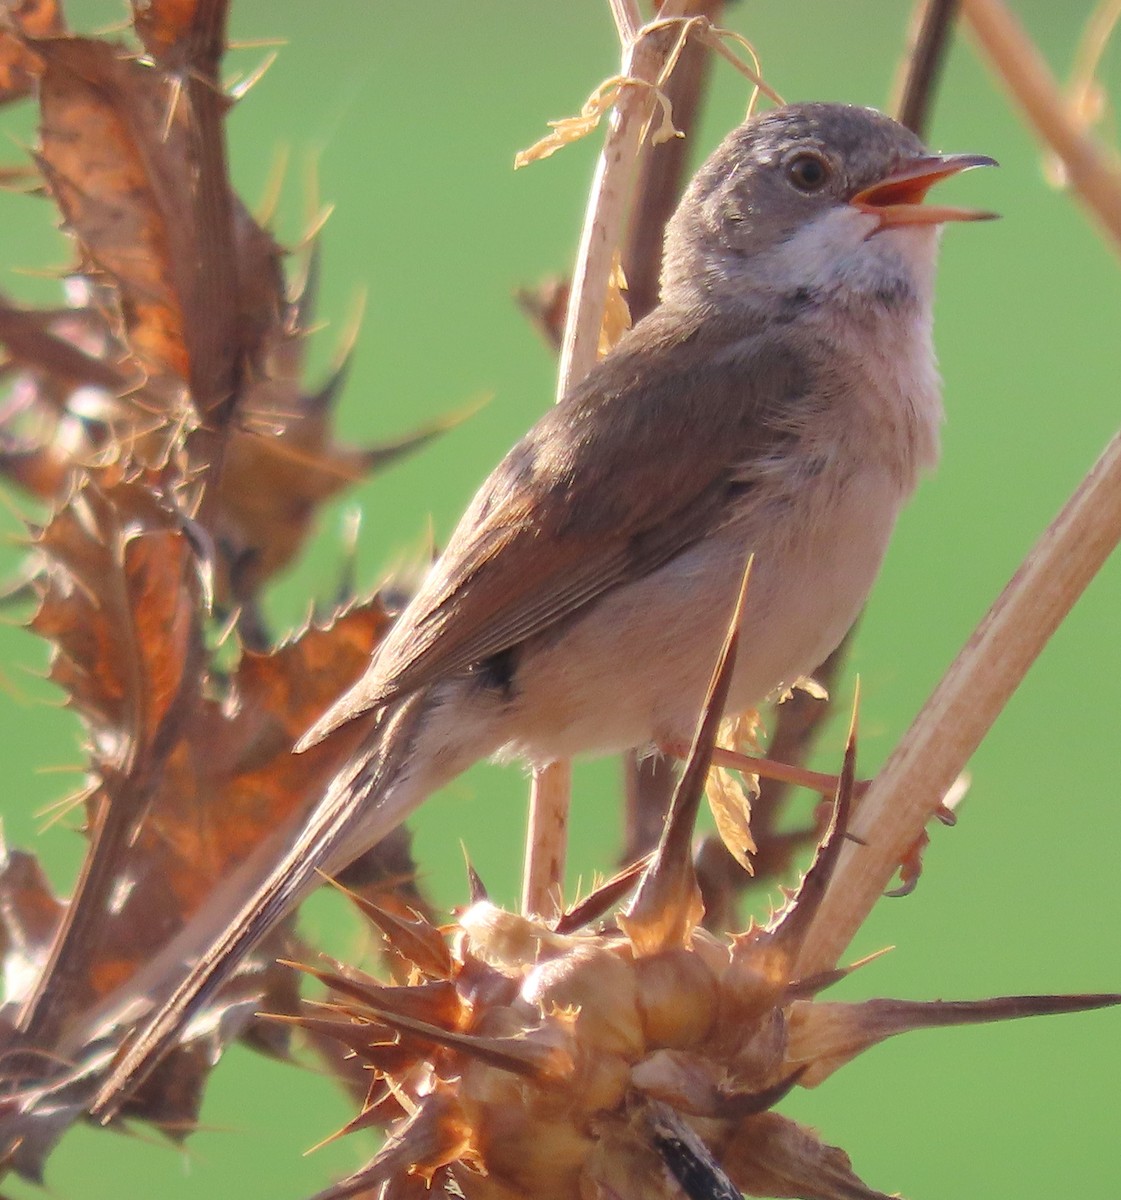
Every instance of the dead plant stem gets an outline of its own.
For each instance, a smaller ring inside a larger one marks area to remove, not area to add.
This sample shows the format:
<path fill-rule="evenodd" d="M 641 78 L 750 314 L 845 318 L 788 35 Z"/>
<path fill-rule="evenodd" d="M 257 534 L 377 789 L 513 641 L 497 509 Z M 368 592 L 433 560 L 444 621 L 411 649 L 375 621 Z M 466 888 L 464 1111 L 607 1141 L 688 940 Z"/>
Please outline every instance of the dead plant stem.
<path fill-rule="evenodd" d="M 1118 433 L 1030 553 L 956 659 L 870 787 L 859 808 L 834 878 L 800 954 L 797 973 L 802 977 L 833 967 L 890 881 L 906 851 L 922 833 L 942 799 L 996 719 L 1042 649 L 1121 538 L 1121 437 Z"/>
<path fill-rule="evenodd" d="M 653 113 L 656 100 L 655 85 L 676 42 L 671 29 L 642 34 L 636 0 L 608 0 L 622 42 L 622 77 L 635 82 L 622 87 L 595 170 L 575 266 L 560 359 L 556 397 L 558 403 L 595 364 L 612 260 L 621 240 L 644 132 Z M 547 917 L 555 912 L 564 871 L 571 771 L 568 763 L 557 763 L 534 772 L 523 886 L 523 910 Z M 664 0 L 656 17 L 661 21 L 683 16 L 688 0 Z"/>
<path fill-rule="evenodd" d="M 856 839 L 847 845 L 827 896 L 801 952 L 798 970 L 802 976 L 833 967 L 890 881 L 902 857 L 924 830 L 940 801 L 996 719 L 1041 650 L 1121 538 L 1121 432 L 1111 442 L 1005 588 L 914 721 L 865 796 L 852 829 Z M 1061 158 L 1076 198 L 1092 212 L 1117 249 L 1121 251 L 1121 174 L 1094 141 L 1083 133 L 1043 57 L 1001 0 L 962 0 L 962 14 L 997 74 L 1018 102 L 1030 127 Z"/>
<path fill-rule="evenodd" d="M 1121 253 L 1121 171 L 1074 117 L 1072 107 L 1048 65 L 1015 16 L 1000 0 L 962 0 L 962 15 L 992 69 L 1011 94 L 1031 129 L 1062 160 L 1073 195 L 1086 207 L 1110 239 L 1115 252 Z"/>

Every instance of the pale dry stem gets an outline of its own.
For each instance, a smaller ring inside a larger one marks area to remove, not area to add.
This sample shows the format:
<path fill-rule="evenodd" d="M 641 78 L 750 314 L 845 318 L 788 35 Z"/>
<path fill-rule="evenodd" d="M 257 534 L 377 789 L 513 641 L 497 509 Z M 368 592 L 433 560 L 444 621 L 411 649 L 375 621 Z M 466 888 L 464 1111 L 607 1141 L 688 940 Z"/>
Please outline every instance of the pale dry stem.
<path fill-rule="evenodd" d="M 956 659 L 870 787 L 852 825 L 853 840 L 846 845 L 831 886 L 801 951 L 797 974 L 805 976 L 833 967 L 890 881 L 908 848 L 912 846 L 1042 649 L 1121 538 L 1121 436 L 1119 432 L 1030 553 Z"/>
<path fill-rule="evenodd" d="M 630 0 L 609 0 L 622 43 L 622 76 L 651 86 L 622 87 L 595 171 L 573 276 L 561 354 L 556 397 L 559 402 L 587 373 L 596 361 L 608 284 L 614 255 L 622 240 L 625 219 L 643 135 L 657 100 L 656 82 L 661 78 L 675 40 L 662 36 L 644 36 L 636 24 L 637 6 Z M 568 763 L 553 764 L 533 774 L 522 899 L 528 910 L 546 913 L 563 877 L 571 769 Z M 664 0 L 657 16 L 659 20 L 683 16 L 689 0 Z"/>
<path fill-rule="evenodd" d="M 1005 588 L 914 721 L 865 796 L 831 886 L 802 949 L 797 971 L 804 976 L 833 967 L 894 875 L 902 857 L 915 842 L 1039 653 L 1121 539 L 1121 432 L 1115 436 Z M 962 0 L 963 14 L 992 65 L 1021 106 L 1030 127 L 1062 160 L 1075 193 L 1121 250 L 1121 176 L 1080 127 L 1038 50 L 1000 0 Z"/>
<path fill-rule="evenodd" d="M 962 15 L 990 65 L 1019 106 L 1028 125 L 1062 162 L 1073 195 L 1086 207 L 1109 238 L 1115 252 L 1121 253 L 1121 171 L 1105 150 L 1086 131 L 1040 52 L 1002 0 L 962 0 Z"/>

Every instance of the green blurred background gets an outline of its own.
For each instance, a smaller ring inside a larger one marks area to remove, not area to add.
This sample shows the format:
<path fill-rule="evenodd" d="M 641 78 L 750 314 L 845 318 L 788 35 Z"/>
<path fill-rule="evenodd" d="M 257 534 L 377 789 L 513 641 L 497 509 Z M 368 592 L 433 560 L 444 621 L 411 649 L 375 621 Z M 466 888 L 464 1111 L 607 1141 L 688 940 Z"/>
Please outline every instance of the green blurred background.
<path fill-rule="evenodd" d="M 354 370 L 342 402 L 341 429 L 356 442 L 389 438 L 472 400 L 491 400 L 470 422 L 353 495 L 365 511 L 357 560 L 363 586 L 422 553 L 430 520 L 440 540 L 486 472 L 551 399 L 555 363 L 511 303 L 514 289 L 570 265 L 598 138 L 514 175 L 512 155 L 542 134 L 547 119 L 572 114 L 618 58 L 604 1 L 439 3 L 235 0 L 229 71 L 248 73 L 268 50 L 251 42 L 283 38 L 277 61 L 229 121 L 234 180 L 251 204 L 264 194 L 280 154 L 288 154 L 278 232 L 290 245 L 299 240 L 311 174 L 335 211 L 323 234 L 324 280 L 315 364 L 324 370 L 361 292 L 367 299 Z M 1002 211 L 1002 222 L 949 230 L 941 265 L 937 332 L 948 410 L 943 463 L 904 516 L 858 637 L 841 703 L 862 676 L 862 772 L 874 772 L 998 590 L 1117 426 L 1119 264 L 1068 198 L 1045 184 L 1039 154 L 967 43 L 953 49 L 930 139 L 937 148 L 993 154 L 1003 167 L 950 185 L 958 200 Z M 956 830 L 937 829 L 917 894 L 881 904 L 853 951 L 898 948 L 836 989 L 839 996 L 972 997 L 1027 991 L 1121 990 L 1121 889 L 1114 864 L 1121 838 L 1121 561 L 1113 560 L 1077 607 L 973 761 L 973 785 Z M 869 1184 L 919 1200 L 968 1195 L 990 1199 L 1121 1195 L 1117 1105 L 1121 1012 L 1108 1012 L 1004 1026 L 917 1034 L 876 1049 L 813 1092 L 797 1092 L 782 1107 L 846 1149 Z M 354 1137 L 305 1157 L 303 1152 L 347 1119 L 351 1108 L 326 1078 L 234 1049 L 213 1077 L 199 1132 L 184 1149 L 80 1128 L 67 1137 L 49 1166 L 49 1190 L 65 1200 L 225 1197 L 298 1200 L 368 1158 L 373 1144 Z M 756 0 L 735 5 L 727 22 L 755 41 L 770 81 L 786 98 L 886 103 L 910 8 L 883 0 Z M 77 727 L 41 678 L 45 648 L 15 626 L 0 629 L 6 792 L 2 801 L 7 839 L 42 853 L 58 886 L 68 891 L 84 844 L 65 824 L 41 834 L 41 810 L 74 782 L 50 769 L 79 762 Z M 433 800 L 416 820 L 418 853 L 431 894 L 444 906 L 466 898 L 460 839 L 497 900 L 517 898 L 526 783 L 517 769 L 482 767 Z M 55 301 L 54 284 L 30 273 L 67 258 L 41 201 L 3 196 L 0 235 L 1 288 L 26 300 Z M 571 878 L 610 868 L 619 833 L 617 766 L 579 769 Z M 325 519 L 314 551 L 275 591 L 271 611 L 278 629 L 294 625 L 337 575 L 345 504 Z M 1065 75 L 1090 4 L 1021 0 L 1017 8 L 1054 66 Z M 696 152 L 705 152 L 743 115 L 744 81 L 719 64 Z M 103 29 L 123 17 L 113 0 L 69 5 L 76 26 Z M 33 137 L 28 112 L 2 115 L 17 144 Z M 821 764 L 836 763 L 843 733 L 836 721 L 823 738 Z M 1121 97 L 1121 51 L 1104 66 L 1106 87 Z M 11 500 L 2 518 L 15 543 L 21 501 Z M 311 919 L 326 925 L 337 910 L 319 903 Z M 6 1182 L 13 1198 L 35 1192 Z"/>

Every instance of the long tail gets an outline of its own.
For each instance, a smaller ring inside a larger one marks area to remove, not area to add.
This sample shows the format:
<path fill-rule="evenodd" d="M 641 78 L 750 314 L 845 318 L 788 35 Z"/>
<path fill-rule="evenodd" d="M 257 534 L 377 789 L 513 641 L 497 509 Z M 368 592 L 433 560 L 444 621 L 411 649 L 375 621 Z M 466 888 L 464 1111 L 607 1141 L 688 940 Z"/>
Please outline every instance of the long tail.
<path fill-rule="evenodd" d="M 374 731 L 364 753 L 356 755 L 334 779 L 324 797 L 294 837 L 285 830 L 259 849 L 217 892 L 144 973 L 163 992 L 180 980 L 165 1000 L 159 993 L 147 997 L 156 1008 L 153 1016 L 123 1051 L 93 1100 L 91 1114 L 107 1122 L 179 1039 L 185 1028 L 259 941 L 322 881 L 322 874 L 334 874 L 400 824 L 425 799 L 426 789 L 410 782 L 408 763 L 424 698 L 422 692 L 402 702 Z M 216 919 L 235 910 L 234 919 Z"/>

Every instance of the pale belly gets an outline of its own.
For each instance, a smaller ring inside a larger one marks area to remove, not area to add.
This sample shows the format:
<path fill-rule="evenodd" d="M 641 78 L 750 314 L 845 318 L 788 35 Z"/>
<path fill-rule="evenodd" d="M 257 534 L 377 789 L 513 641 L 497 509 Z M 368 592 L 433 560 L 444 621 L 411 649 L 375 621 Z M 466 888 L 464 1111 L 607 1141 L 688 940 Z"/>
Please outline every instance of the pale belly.
<path fill-rule="evenodd" d="M 858 616 L 879 568 L 902 498 L 898 483 L 885 473 L 865 470 L 837 490 L 824 481 L 788 508 L 780 519 L 743 521 L 685 552 L 646 578 L 613 590 L 562 629 L 528 642 L 519 658 L 515 695 L 504 715 L 501 754 L 535 763 L 691 738 L 749 554 L 755 554 L 727 711 L 738 712 L 757 704 L 774 689 L 814 670 L 833 650 Z"/>

